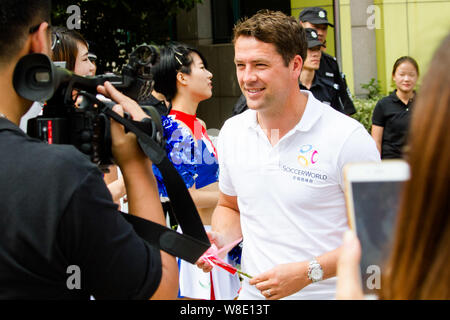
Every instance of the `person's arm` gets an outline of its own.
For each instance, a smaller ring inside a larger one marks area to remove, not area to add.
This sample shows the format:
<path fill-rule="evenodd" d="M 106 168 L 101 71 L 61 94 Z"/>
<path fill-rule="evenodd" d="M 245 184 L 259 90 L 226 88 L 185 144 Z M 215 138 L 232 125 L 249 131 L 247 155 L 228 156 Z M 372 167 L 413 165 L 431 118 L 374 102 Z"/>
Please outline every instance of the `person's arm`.
<path fill-rule="evenodd" d="M 339 89 L 337 95 L 336 104 L 343 113 L 349 116 L 356 113 L 356 109 L 354 105 L 352 96 L 347 84 L 346 77 L 341 71 L 337 62 L 336 58 L 329 55 L 322 53 L 323 59 L 321 59 L 321 68 L 323 63 L 329 66 L 334 74 L 334 82 L 339 85 Z"/>
<path fill-rule="evenodd" d="M 371 135 L 374 140 L 376 144 L 376 146 L 380 154 L 381 154 L 382 150 L 382 141 L 384 129 L 384 127 L 376 125 L 373 124 L 372 127 L 371 131 Z"/>
<path fill-rule="evenodd" d="M 267 298 L 273 300 L 279 299 L 294 294 L 313 282 L 308 277 L 309 261 L 303 261 L 301 262 L 297 262 L 278 265 L 268 271 L 254 277 L 249 281 L 250 285 L 255 285 L 258 290 Z M 316 258 L 323 270 L 323 280 L 336 276 L 336 267 L 339 255 L 341 251 L 341 246 Z"/>
<path fill-rule="evenodd" d="M 126 190 L 124 181 L 123 176 L 118 177 L 118 167 L 115 165 L 111 165 L 109 169 L 110 169 L 110 172 L 104 175 L 104 180 L 107 185 L 107 187 L 111 194 L 114 202 L 115 203 L 119 206 L 119 210 L 121 209 L 120 204 L 120 199 L 124 197 L 126 194 Z"/>
<path fill-rule="evenodd" d="M 216 245 L 218 249 L 242 237 L 242 234 L 240 222 L 240 214 L 237 202 L 237 196 L 230 196 L 220 192 L 217 206 L 212 217 L 212 231 L 207 234 L 211 242 Z M 213 269 L 211 265 L 199 259 L 196 264 L 200 268 L 205 272 L 209 272 Z"/>
<path fill-rule="evenodd" d="M 159 196 L 155 177 L 153 175 L 151 163 L 148 159 L 145 159 L 145 165 L 129 164 L 120 165 L 124 178 L 128 199 L 130 213 L 140 217 L 160 224 L 165 226 L 166 224 Z M 159 287 L 151 298 L 152 300 L 171 299 L 175 299 L 178 291 L 178 269 L 175 257 L 161 250 L 162 274 Z"/>
<path fill-rule="evenodd" d="M 385 102 L 384 104 L 385 100 L 384 98 L 380 100 L 379 100 L 375 106 L 372 115 L 372 120 L 371 135 L 375 142 L 380 155 L 381 155 L 382 151 L 382 142 L 383 138 L 384 128 L 386 125 L 385 107 L 384 108 Z"/>
<path fill-rule="evenodd" d="M 350 116 L 356 113 L 356 109 L 354 105 L 350 90 L 348 88 L 345 76 L 343 73 L 339 73 L 340 83 L 339 97 L 343 105 L 344 113 Z"/>
<path fill-rule="evenodd" d="M 120 199 L 126 195 L 126 191 L 123 179 L 123 177 L 118 177 L 118 169 L 116 165 L 112 165 L 109 167 L 110 171 L 110 172 L 105 174 L 104 176 L 104 180 L 112 196 L 113 200 L 116 204 L 120 205 Z"/>
<path fill-rule="evenodd" d="M 132 132 L 125 133 L 123 126 L 114 121 L 111 121 L 112 149 L 115 161 L 119 166 L 123 175 L 128 197 L 130 213 L 137 216 L 165 226 L 165 218 L 159 198 L 156 180 L 153 174 L 151 161 L 144 154 L 138 146 L 136 137 Z M 176 258 L 160 250 L 162 266 L 162 274 L 160 284 L 151 299 L 176 299 L 178 288 L 178 270 Z M 103 87 L 99 87 L 99 93 L 109 96 L 120 105 L 114 106 L 114 111 L 123 114 L 122 108 L 129 113 L 134 120 L 139 121 L 148 116 L 143 111 L 136 102 L 119 92 L 107 81 Z"/>
<path fill-rule="evenodd" d="M 195 185 L 190 188 L 189 192 L 197 208 L 213 208 L 217 206 L 219 196 L 218 183 L 214 183 L 199 189 L 195 189 Z"/>
<path fill-rule="evenodd" d="M 105 183 L 108 185 L 113 182 L 117 180 L 118 178 L 118 169 L 116 165 L 110 165 L 109 168 L 109 172 L 107 173 L 105 173 L 104 178 Z"/>
<path fill-rule="evenodd" d="M 212 221 L 212 231 L 221 236 L 221 240 L 219 244 L 218 248 L 222 247 L 227 244 L 232 242 L 241 237 L 242 237 L 242 232 L 240 222 L 240 213 L 239 208 L 237 202 L 237 196 L 229 196 L 220 191 L 218 203 L 216 209 L 213 214 Z"/>
<path fill-rule="evenodd" d="M 114 202 L 119 205 L 120 203 L 120 199 L 126 195 L 126 190 L 124 182 L 123 177 L 121 177 L 116 180 L 108 184 L 107 186 L 112 196 Z"/>

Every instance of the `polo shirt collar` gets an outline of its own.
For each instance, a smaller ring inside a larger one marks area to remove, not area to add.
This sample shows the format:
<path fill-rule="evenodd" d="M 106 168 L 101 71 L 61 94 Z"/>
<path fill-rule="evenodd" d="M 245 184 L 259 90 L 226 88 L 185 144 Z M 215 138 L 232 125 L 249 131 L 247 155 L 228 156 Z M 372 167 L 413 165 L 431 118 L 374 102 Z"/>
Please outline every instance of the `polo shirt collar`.
<path fill-rule="evenodd" d="M 396 88 L 391 94 L 392 95 L 390 95 L 393 102 L 397 102 L 401 101 L 397 95 L 396 94 L 396 90 L 397 92 Z"/>
<path fill-rule="evenodd" d="M 400 105 L 407 108 L 406 111 L 413 106 L 413 101 L 414 103 L 416 97 L 416 93 L 414 90 L 414 94 L 413 98 L 409 100 L 407 104 L 404 104 L 404 103 L 396 94 L 397 89 L 396 89 L 387 97 L 390 97 L 391 101 Z"/>
<path fill-rule="evenodd" d="M 301 92 L 307 94 L 308 96 L 306 107 L 301 119 L 296 125 L 293 129 L 299 131 L 306 132 L 310 130 L 318 120 L 321 116 L 323 112 L 323 105 L 320 101 L 316 99 L 310 91 L 306 90 L 301 90 Z M 259 123 L 257 121 L 257 112 L 250 109 L 246 111 L 246 120 L 248 128 L 256 129 L 259 127 Z"/>
<path fill-rule="evenodd" d="M 310 91 L 305 90 L 301 90 L 301 92 L 307 94 L 308 98 L 304 113 L 303 114 L 301 119 L 295 128 L 299 131 L 306 132 L 310 130 L 315 124 L 319 119 L 323 113 L 324 106 L 320 101 L 316 99 Z"/>
<path fill-rule="evenodd" d="M 249 128 L 256 129 L 259 125 L 257 121 L 257 113 L 255 110 L 249 109 L 243 114 L 247 117 L 246 118 L 247 125 Z"/>

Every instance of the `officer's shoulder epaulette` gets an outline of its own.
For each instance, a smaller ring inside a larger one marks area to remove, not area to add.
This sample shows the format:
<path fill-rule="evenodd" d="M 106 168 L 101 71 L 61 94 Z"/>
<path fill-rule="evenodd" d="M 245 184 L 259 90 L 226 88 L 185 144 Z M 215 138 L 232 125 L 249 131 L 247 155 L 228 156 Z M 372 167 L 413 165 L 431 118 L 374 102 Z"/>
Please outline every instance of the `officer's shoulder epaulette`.
<path fill-rule="evenodd" d="M 325 59 L 330 60 L 338 61 L 337 60 L 333 55 L 332 57 L 330 54 L 323 52 L 322 51 L 322 55 Z"/>

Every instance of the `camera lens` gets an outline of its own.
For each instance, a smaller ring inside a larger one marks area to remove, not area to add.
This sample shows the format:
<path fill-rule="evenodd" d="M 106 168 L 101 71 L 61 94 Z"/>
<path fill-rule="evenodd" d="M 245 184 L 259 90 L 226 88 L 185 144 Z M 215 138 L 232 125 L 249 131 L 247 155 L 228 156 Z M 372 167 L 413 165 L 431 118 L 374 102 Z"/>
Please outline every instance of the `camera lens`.
<path fill-rule="evenodd" d="M 156 57 L 157 53 L 156 49 L 151 46 L 146 45 L 139 47 L 136 51 L 136 56 L 138 63 L 142 66 L 146 66 L 151 65 L 156 61 L 154 61 Z"/>

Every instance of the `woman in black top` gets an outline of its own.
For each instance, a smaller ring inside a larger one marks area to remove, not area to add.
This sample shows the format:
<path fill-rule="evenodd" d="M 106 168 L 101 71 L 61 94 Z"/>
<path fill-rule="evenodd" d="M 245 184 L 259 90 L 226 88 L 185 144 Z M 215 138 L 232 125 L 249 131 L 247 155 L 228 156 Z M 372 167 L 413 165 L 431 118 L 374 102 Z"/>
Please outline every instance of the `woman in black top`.
<path fill-rule="evenodd" d="M 404 56 L 396 60 L 393 68 L 392 77 L 397 89 L 388 96 L 381 99 L 375 107 L 372 119 L 372 136 L 383 159 L 402 158 L 402 149 L 405 143 L 410 119 L 410 111 L 415 94 L 414 90 L 419 74 L 419 70 L 417 62 L 412 58 L 408 56 Z"/>

